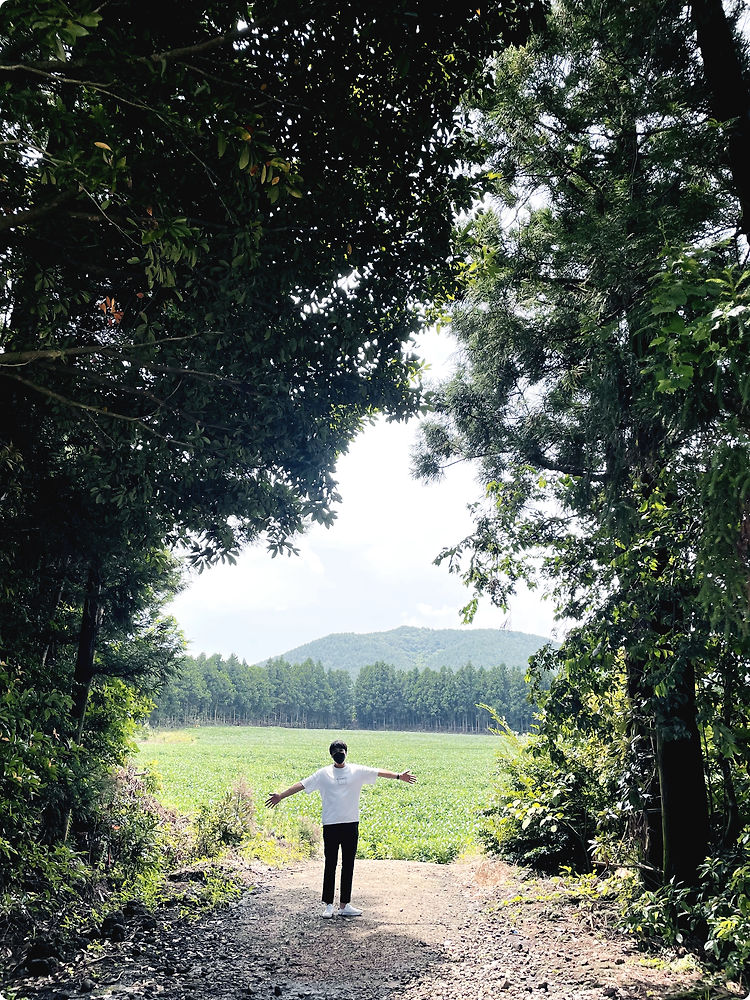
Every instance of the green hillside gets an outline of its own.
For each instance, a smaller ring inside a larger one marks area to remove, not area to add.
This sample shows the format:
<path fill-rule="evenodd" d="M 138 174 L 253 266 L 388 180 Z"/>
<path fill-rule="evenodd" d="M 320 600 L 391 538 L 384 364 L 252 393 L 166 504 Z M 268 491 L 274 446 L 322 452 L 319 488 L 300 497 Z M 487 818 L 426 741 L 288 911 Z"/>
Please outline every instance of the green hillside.
<path fill-rule="evenodd" d="M 279 654 L 289 663 L 302 662 L 309 658 L 321 662 L 326 669 L 346 669 L 354 678 L 365 665 L 381 661 L 391 664 L 398 670 L 408 670 L 414 667 L 438 669 L 444 665 L 457 670 L 470 660 L 474 666 L 487 668 L 503 663 L 507 666 L 526 667 L 529 656 L 550 640 L 544 637 L 518 632 L 495 629 L 434 629 L 403 626 L 389 631 L 360 634 L 354 633 L 334 633 Z"/>

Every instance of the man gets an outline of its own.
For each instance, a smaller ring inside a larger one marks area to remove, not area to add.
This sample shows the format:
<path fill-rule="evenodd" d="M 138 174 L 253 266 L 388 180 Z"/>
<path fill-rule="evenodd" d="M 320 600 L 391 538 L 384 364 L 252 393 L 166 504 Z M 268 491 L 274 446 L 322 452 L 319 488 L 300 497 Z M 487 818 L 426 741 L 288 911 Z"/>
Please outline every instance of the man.
<path fill-rule="evenodd" d="M 343 740 L 334 740 L 328 749 L 333 759 L 333 765 L 321 768 L 308 778 L 296 783 L 280 793 L 271 794 L 264 805 L 274 809 L 281 800 L 303 790 L 308 794 L 319 790 L 322 800 L 322 817 L 325 863 L 322 898 L 324 906 L 322 917 L 329 918 L 334 916 L 335 876 L 340 846 L 342 859 L 342 866 L 338 915 L 344 916 L 359 916 L 363 911 L 351 905 L 351 889 L 358 838 L 360 793 L 364 784 L 374 784 L 378 776 L 413 783 L 417 780 L 409 770 L 399 773 L 346 763 L 348 748 Z"/>

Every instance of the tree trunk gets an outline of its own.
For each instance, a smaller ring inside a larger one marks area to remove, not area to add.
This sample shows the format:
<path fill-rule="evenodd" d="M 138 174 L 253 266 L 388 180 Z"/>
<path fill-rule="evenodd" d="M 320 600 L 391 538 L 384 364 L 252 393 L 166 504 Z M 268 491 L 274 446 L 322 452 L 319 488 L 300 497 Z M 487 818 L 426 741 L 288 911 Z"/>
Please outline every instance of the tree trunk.
<path fill-rule="evenodd" d="M 709 838 L 709 821 L 703 755 L 697 721 L 694 663 L 682 653 L 666 686 L 668 690 L 665 698 L 656 700 L 649 662 L 633 664 L 642 675 L 633 677 L 635 694 L 643 706 L 642 721 L 652 743 L 655 735 L 658 784 L 661 811 L 662 873 L 664 884 L 672 881 L 690 886 L 698 884 L 697 868 L 707 855 Z M 653 583 L 660 587 L 652 609 L 652 627 L 655 650 L 665 641 L 670 655 L 678 655 L 679 650 L 671 647 L 674 638 L 685 634 L 688 629 L 684 616 L 685 596 L 680 588 L 673 588 L 667 575 L 670 559 L 669 548 L 657 549 Z M 663 496 L 664 503 L 678 511 L 679 498 L 670 491 Z M 643 483 L 651 487 L 650 473 L 643 474 Z M 659 457 L 654 453 L 650 459 L 656 465 Z M 657 861 L 652 850 L 650 863 Z M 654 821 L 649 812 L 649 824 Z"/>
<path fill-rule="evenodd" d="M 634 752 L 640 759 L 639 764 L 646 764 L 646 769 L 650 771 L 639 790 L 643 800 L 643 807 L 631 830 L 632 834 L 641 847 L 643 861 L 656 873 L 661 870 L 663 862 L 663 839 L 660 788 L 652 721 L 644 717 L 641 706 L 653 698 L 653 690 L 645 679 L 644 663 L 641 659 L 628 655 L 627 660 L 627 691 L 631 709 L 628 729 Z M 655 881 L 646 875 L 646 882 Z"/>
<path fill-rule="evenodd" d="M 65 573 L 71 558 L 67 556 L 63 559 L 61 559 L 58 571 L 60 578 L 52 597 L 50 601 L 49 612 L 49 621 L 51 625 L 62 598 L 65 581 Z M 49 659 L 54 662 L 55 656 L 56 643 L 50 640 L 44 648 L 41 660 L 41 669 L 43 673 Z"/>
<path fill-rule="evenodd" d="M 98 568 L 93 564 L 89 569 L 73 681 L 71 719 L 75 733 L 75 741 L 80 743 L 82 738 L 91 684 L 94 674 L 95 646 L 102 618 L 101 595 L 101 581 Z M 61 833 L 64 844 L 69 839 L 72 816 L 72 810 L 69 806 L 64 816 Z"/>
<path fill-rule="evenodd" d="M 738 804 L 732 776 L 731 761 L 721 753 L 718 760 L 722 771 L 724 800 L 725 824 L 722 839 L 722 847 L 729 848 L 734 846 L 740 834 L 742 826 L 742 817 Z M 724 688 L 723 709 L 722 713 L 724 725 L 728 730 L 732 730 L 735 701 L 733 688 L 731 663 L 727 662 L 724 668 Z M 747 514 L 743 519 L 743 529 L 747 528 Z M 747 533 L 744 529 L 743 535 Z"/>
<path fill-rule="evenodd" d="M 679 706 L 673 716 L 675 726 L 660 725 L 657 730 L 657 751 L 662 809 L 663 855 L 664 883 L 672 880 L 687 885 L 696 885 L 698 881 L 697 868 L 707 855 L 709 829 L 708 810 L 702 752 L 696 718 L 695 681 L 693 664 L 687 664 L 681 682 L 673 692 L 679 700 Z"/>
<path fill-rule="evenodd" d="M 96 642 L 102 618 L 101 595 L 101 580 L 97 566 L 91 566 L 88 573 L 86 593 L 84 603 L 73 683 L 73 695 L 72 720 L 75 727 L 76 741 L 81 742 L 90 689 L 94 674 L 94 659 Z"/>
<path fill-rule="evenodd" d="M 735 41 L 721 0 L 692 0 L 692 15 L 706 80 L 711 96 L 711 109 L 715 118 L 722 123 L 732 122 L 728 134 L 727 152 L 736 190 L 742 209 L 741 229 L 746 233 L 750 232 L 750 93 L 743 72 Z"/>
<path fill-rule="evenodd" d="M 735 847 L 742 828 L 742 820 L 737 801 L 734 785 L 732 778 L 730 761 L 722 755 L 719 760 L 722 773 L 723 781 L 725 816 L 725 826 L 722 838 L 722 847 L 729 848 Z"/>

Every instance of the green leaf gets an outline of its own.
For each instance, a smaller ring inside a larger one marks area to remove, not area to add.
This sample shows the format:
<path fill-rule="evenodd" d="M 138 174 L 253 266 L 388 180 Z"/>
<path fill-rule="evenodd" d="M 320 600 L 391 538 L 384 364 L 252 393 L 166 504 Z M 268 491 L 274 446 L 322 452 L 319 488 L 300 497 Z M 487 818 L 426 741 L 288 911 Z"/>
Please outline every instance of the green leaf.
<path fill-rule="evenodd" d="M 87 36 L 89 33 L 86 27 L 81 24 L 73 22 L 68 22 L 64 29 L 62 29 L 64 34 L 72 41 L 79 37 Z"/>

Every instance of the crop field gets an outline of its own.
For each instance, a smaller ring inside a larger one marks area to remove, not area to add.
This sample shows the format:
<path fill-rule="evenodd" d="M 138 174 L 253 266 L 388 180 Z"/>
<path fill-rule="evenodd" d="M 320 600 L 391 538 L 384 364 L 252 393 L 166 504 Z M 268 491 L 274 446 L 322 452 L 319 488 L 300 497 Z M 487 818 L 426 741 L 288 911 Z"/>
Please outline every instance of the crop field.
<path fill-rule="evenodd" d="M 244 777 L 254 790 L 259 823 L 278 835 L 295 839 L 298 817 L 306 816 L 320 824 L 321 796 L 302 792 L 285 800 L 274 810 L 265 810 L 263 803 L 269 793 L 282 790 L 330 762 L 328 747 L 333 738 L 345 738 L 352 762 L 394 771 L 412 770 L 419 779 L 415 786 L 379 778 L 374 786 L 365 786 L 362 792 L 359 857 L 448 862 L 475 846 L 477 813 L 486 803 L 500 740 L 493 736 L 361 731 L 342 733 L 319 730 L 219 726 L 172 731 L 156 731 L 139 742 L 139 764 L 148 763 L 161 775 L 163 802 L 189 813 L 211 799 L 218 799 L 237 778 Z"/>

